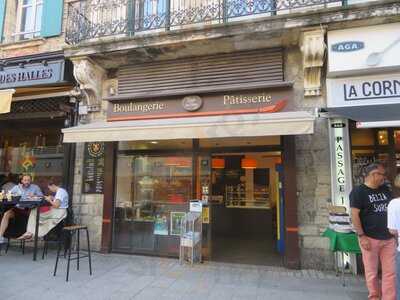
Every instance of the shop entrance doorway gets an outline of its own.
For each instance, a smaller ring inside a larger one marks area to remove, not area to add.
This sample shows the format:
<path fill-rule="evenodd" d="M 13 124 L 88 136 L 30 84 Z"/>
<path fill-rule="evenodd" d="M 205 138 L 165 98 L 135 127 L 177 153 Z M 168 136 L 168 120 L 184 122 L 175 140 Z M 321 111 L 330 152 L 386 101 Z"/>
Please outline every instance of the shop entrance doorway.
<path fill-rule="evenodd" d="M 280 233 L 283 226 L 283 199 L 280 181 L 282 177 L 281 156 L 280 151 L 270 152 L 219 153 L 211 155 L 211 178 L 210 187 L 211 193 L 210 202 L 211 224 L 210 228 L 211 234 L 211 259 L 214 261 L 260 265 L 282 265 L 283 239 Z"/>

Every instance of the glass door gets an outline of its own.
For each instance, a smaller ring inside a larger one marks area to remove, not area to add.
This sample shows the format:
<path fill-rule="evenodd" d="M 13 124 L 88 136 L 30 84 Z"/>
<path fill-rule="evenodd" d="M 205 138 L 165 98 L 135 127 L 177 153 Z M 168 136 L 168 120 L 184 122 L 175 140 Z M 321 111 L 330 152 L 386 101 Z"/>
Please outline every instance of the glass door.
<path fill-rule="evenodd" d="M 211 241 L 211 233 L 212 221 L 211 217 L 212 213 L 211 197 L 212 193 L 211 188 L 211 178 L 212 160 L 210 155 L 205 155 L 203 154 L 197 157 L 196 176 L 196 199 L 202 200 L 203 204 L 203 211 L 202 215 L 203 221 L 203 225 L 202 256 L 207 259 L 211 259 L 211 250 L 212 246 Z"/>

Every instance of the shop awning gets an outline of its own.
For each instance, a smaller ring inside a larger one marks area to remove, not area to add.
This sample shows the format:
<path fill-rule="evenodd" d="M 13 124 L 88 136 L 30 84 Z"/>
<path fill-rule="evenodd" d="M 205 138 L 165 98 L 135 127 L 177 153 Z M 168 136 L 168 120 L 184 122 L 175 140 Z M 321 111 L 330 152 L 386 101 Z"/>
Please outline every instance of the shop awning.
<path fill-rule="evenodd" d="M 12 97 L 15 91 L 14 89 L 7 89 L 3 90 L 0 90 L 0 114 L 2 114 L 9 113 L 11 109 L 11 105 Z"/>
<path fill-rule="evenodd" d="M 214 116 L 206 117 L 179 118 L 110 122 L 99 122 L 63 129 L 65 143 L 104 141 L 156 140 L 175 139 L 210 138 L 236 137 L 259 136 L 288 135 L 313 134 L 315 116 L 309 112 L 303 111 L 296 112 L 266 113 Z"/>
<path fill-rule="evenodd" d="M 357 128 L 376 128 L 395 127 L 400 127 L 400 117 L 399 120 L 395 121 L 385 121 L 367 122 L 357 122 L 356 125 Z"/>
<path fill-rule="evenodd" d="M 330 114 L 335 116 L 344 117 L 355 121 L 364 122 L 389 121 L 393 121 L 400 120 L 400 103 L 398 104 L 372 105 L 362 106 L 341 107 L 329 108 L 327 109 Z"/>

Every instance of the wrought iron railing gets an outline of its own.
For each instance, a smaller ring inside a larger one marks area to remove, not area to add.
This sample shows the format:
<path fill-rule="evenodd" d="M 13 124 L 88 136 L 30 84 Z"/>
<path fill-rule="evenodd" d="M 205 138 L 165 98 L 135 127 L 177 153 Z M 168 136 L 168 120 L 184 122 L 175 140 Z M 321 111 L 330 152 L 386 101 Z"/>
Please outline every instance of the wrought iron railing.
<path fill-rule="evenodd" d="M 291 13 L 342 5 L 346 1 L 340 0 L 81 0 L 69 3 L 66 37 L 67 43 L 74 44 L 93 39 L 109 36 L 131 36 L 137 33 L 147 31 L 180 29 L 195 24 L 212 24 L 225 23 L 257 16 L 268 16 Z"/>

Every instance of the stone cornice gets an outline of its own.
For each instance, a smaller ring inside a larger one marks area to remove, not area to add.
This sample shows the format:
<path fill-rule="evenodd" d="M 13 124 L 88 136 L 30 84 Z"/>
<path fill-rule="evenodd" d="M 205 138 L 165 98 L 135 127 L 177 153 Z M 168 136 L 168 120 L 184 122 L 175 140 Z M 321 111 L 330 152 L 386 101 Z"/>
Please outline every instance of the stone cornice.
<path fill-rule="evenodd" d="M 89 111 L 99 111 L 101 106 L 102 92 L 102 86 L 103 80 L 105 76 L 105 71 L 98 65 L 92 60 L 88 57 L 75 57 L 70 59 L 74 66 L 74 76 L 79 85 L 79 87 L 83 92 L 85 96 L 84 103 L 88 108 Z"/>
<path fill-rule="evenodd" d="M 352 26 L 358 22 L 368 20 L 368 24 L 380 24 L 386 22 L 393 22 L 400 21 L 400 5 L 399 1 L 389 0 L 382 0 L 375 2 L 353 5 L 346 7 L 336 7 L 300 13 L 294 13 L 262 18 L 257 18 L 225 24 L 199 26 L 194 29 L 173 30 L 168 32 L 162 32 L 131 37 L 116 37 L 100 38 L 92 42 L 83 42 L 77 45 L 65 47 L 65 55 L 68 57 L 125 51 L 149 47 L 164 47 L 166 46 L 212 39 L 231 38 L 238 36 L 253 34 L 265 34 L 266 37 L 279 35 L 283 35 L 287 32 L 298 30 L 305 27 L 324 25 L 334 28 L 342 28 L 348 26 Z"/>
<path fill-rule="evenodd" d="M 304 86 L 304 96 L 321 96 L 321 77 L 322 69 L 324 64 L 325 58 L 326 45 L 324 41 L 325 33 L 325 28 L 317 28 L 302 32 L 300 46 L 301 51 L 303 55 Z"/>

